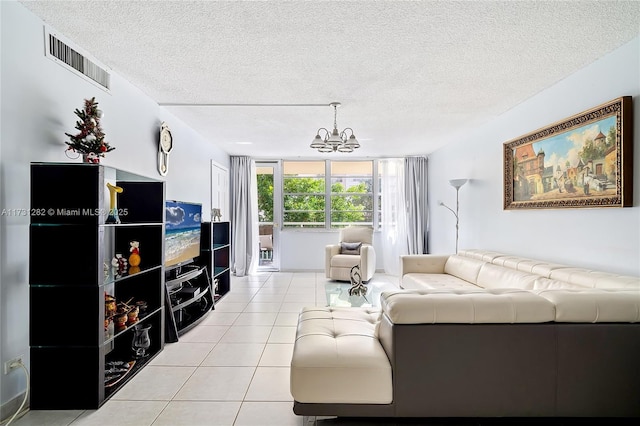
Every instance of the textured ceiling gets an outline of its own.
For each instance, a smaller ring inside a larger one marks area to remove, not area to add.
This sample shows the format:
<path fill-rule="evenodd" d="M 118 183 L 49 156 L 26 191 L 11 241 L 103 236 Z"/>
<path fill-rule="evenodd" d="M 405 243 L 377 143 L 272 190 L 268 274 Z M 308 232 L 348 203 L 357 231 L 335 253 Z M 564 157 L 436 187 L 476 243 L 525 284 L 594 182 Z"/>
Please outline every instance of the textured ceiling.
<path fill-rule="evenodd" d="M 322 157 L 308 147 L 317 129 L 333 125 L 332 101 L 342 102 L 337 119 L 339 128 L 352 127 L 362 146 L 355 154 L 330 154 L 335 158 L 429 154 L 461 132 L 488 121 L 631 40 L 640 33 L 640 4 L 636 1 L 511 2 L 479 1 L 387 1 L 381 2 L 313 1 L 268 1 L 264 2 L 216 1 L 21 1 L 25 6 L 59 32 L 146 93 L 159 104 L 320 104 L 328 106 L 165 106 L 168 110 L 228 153 L 265 158 Z"/>

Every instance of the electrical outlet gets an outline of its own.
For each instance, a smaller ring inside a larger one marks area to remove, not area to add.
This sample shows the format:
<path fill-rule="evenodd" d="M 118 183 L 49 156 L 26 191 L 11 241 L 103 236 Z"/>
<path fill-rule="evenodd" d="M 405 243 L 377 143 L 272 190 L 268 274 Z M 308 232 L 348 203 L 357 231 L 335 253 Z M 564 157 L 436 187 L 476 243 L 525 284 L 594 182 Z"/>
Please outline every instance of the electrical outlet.
<path fill-rule="evenodd" d="M 13 370 L 20 367 L 18 366 L 23 362 L 22 357 L 23 356 L 19 356 L 15 358 L 8 361 L 4 363 L 4 375 L 8 374 Z"/>

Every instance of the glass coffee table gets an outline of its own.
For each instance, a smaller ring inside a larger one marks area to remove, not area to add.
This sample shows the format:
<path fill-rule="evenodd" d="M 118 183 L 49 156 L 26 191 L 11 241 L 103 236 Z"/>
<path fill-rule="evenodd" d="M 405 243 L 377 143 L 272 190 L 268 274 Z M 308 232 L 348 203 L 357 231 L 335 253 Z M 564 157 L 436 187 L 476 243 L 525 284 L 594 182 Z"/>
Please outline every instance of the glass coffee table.
<path fill-rule="evenodd" d="M 351 286 L 350 282 L 332 281 L 328 281 L 324 284 L 326 296 L 326 306 L 339 307 L 380 307 L 380 296 L 382 292 L 398 290 L 397 281 L 397 277 L 383 275 L 379 276 L 375 275 L 366 285 L 367 290 L 365 295 L 350 295 L 349 290 Z"/>

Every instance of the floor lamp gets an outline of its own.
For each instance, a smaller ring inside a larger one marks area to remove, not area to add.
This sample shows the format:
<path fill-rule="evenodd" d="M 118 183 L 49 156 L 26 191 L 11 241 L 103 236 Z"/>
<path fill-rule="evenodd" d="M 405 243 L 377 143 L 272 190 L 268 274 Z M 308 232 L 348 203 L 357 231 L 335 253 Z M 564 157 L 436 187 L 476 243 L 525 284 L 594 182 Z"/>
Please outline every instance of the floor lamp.
<path fill-rule="evenodd" d="M 450 185 L 456 189 L 456 207 L 455 211 L 446 205 L 442 202 L 440 202 L 440 205 L 446 208 L 453 213 L 456 219 L 456 230 L 455 249 L 456 255 L 458 252 L 458 247 L 459 225 L 459 213 L 458 215 L 459 207 L 459 196 L 458 198 L 460 188 L 467 182 L 467 179 L 453 179 L 449 181 Z"/>

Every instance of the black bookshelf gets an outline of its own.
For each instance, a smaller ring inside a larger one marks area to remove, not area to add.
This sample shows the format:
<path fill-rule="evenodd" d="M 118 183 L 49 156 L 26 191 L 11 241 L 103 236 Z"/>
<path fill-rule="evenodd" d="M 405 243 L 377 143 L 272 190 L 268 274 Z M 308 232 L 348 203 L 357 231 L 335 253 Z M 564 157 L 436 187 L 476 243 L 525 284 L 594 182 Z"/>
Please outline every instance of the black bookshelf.
<path fill-rule="evenodd" d="M 164 272 L 163 261 L 164 227 L 164 182 L 101 165 L 60 163 L 31 163 L 31 206 L 29 275 L 30 291 L 30 337 L 31 383 L 30 405 L 32 409 L 94 409 L 99 407 L 155 357 L 164 348 Z M 134 315 L 124 324 L 118 327 L 114 321 L 118 315 L 106 315 L 106 296 L 115 298 L 116 305 L 126 301 L 131 308 L 139 302 L 137 320 Z M 139 241 L 140 265 L 122 269 L 112 266 L 111 262 L 116 253 L 129 258 L 131 241 Z M 145 356 L 136 357 L 131 347 L 135 329 L 148 327 L 150 343 Z M 108 223 L 109 197 L 108 182 L 124 189 L 117 197 L 119 223 Z"/>
<path fill-rule="evenodd" d="M 218 300 L 230 291 L 230 254 L 231 250 L 230 235 L 230 222 L 213 222 L 202 222 L 201 251 L 197 262 L 211 271 L 212 283 L 212 287 L 214 294 L 214 301 Z"/>

